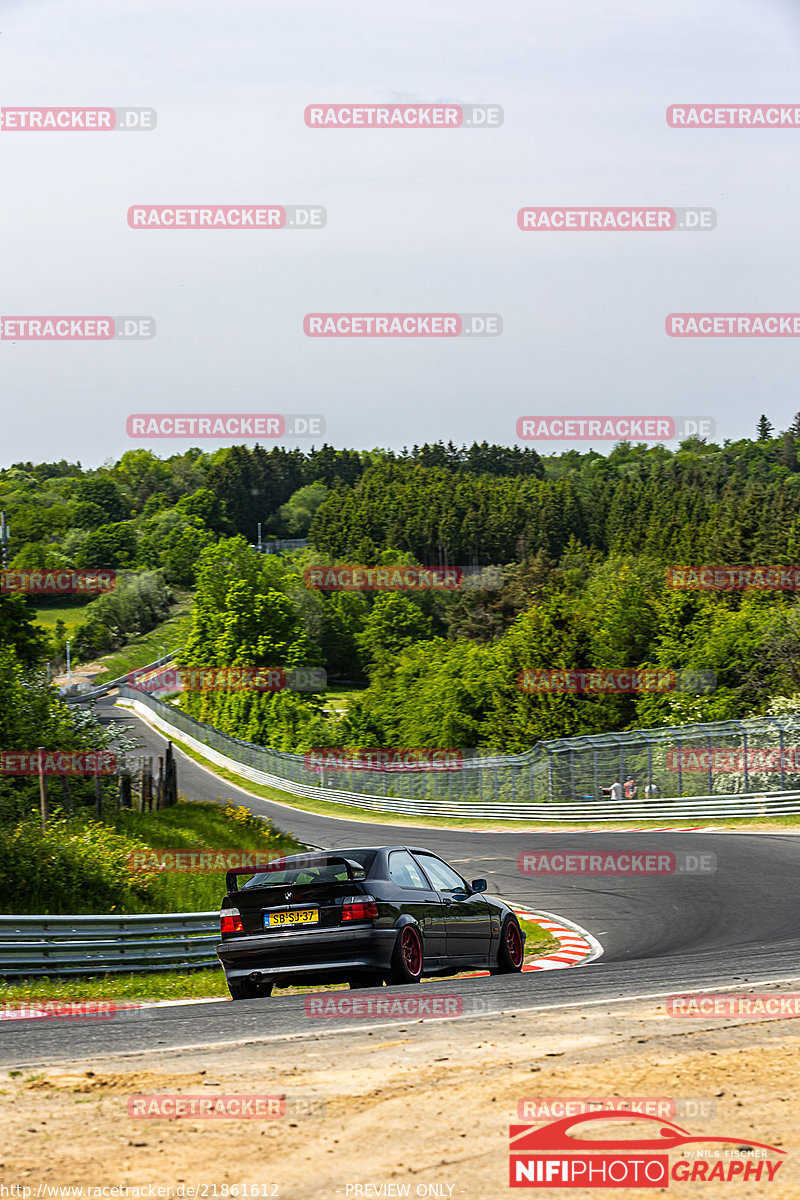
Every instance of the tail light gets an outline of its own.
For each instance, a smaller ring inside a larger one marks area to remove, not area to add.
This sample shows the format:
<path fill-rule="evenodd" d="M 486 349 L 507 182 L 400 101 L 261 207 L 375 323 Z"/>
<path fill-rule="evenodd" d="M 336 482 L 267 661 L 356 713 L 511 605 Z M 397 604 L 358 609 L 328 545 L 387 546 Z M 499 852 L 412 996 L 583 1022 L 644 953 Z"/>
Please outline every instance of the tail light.
<path fill-rule="evenodd" d="M 237 909 L 233 908 L 222 911 L 220 917 L 220 930 L 222 934 L 231 933 L 243 933 L 244 931 L 241 915 Z"/>
<path fill-rule="evenodd" d="M 378 909 L 375 899 L 371 896 L 353 896 L 344 898 L 342 908 L 342 922 L 367 920 L 378 916 Z"/>

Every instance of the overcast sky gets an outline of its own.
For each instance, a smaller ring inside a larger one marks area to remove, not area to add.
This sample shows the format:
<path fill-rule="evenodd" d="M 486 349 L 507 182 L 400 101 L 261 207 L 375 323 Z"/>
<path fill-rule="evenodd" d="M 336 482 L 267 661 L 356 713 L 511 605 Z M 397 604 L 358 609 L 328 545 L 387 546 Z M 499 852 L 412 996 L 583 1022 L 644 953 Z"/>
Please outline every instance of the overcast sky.
<path fill-rule="evenodd" d="M 664 110 L 677 102 L 800 102 L 800 18 L 795 0 L 615 0 L 509 0 L 496 3 L 284 3 L 244 0 L 223 7 L 204 0 L 0 1 L 1 106 L 153 106 L 159 126 L 151 133 L 1 133 L 2 315 L 150 315 L 158 327 L 153 340 L 88 344 L 0 341 L 0 463 L 65 458 L 93 466 L 143 443 L 161 454 L 230 443 L 192 439 L 134 442 L 126 436 L 125 417 L 134 412 L 322 413 L 335 446 L 398 446 L 437 439 L 515 444 L 517 417 L 532 414 L 703 414 L 716 419 L 718 440 L 751 435 L 761 411 L 784 429 L 800 406 L 797 338 L 669 338 L 663 322 L 671 311 L 800 312 L 798 212 L 800 129 L 669 129 Z M 713 233 L 522 233 L 515 220 L 520 206 L 645 205 L 712 206 L 719 216 Z M 502 105 L 502 128 L 442 130 L 312 130 L 303 124 L 306 104 L 446 101 Z M 489 312 L 503 315 L 503 335 L 489 339 L 311 339 L 302 330 L 308 312 Z M 329 218 L 322 231 L 131 230 L 125 216 L 132 204 L 263 204 L 322 204 Z"/>

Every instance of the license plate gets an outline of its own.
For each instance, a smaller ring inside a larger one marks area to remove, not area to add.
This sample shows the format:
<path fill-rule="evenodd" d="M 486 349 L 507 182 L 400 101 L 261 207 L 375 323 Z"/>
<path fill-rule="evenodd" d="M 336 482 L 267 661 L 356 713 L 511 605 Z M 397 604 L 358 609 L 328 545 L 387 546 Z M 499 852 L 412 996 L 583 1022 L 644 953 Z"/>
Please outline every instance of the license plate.
<path fill-rule="evenodd" d="M 305 925 L 318 923 L 319 919 L 318 908 L 266 914 L 264 918 L 265 927 Z"/>

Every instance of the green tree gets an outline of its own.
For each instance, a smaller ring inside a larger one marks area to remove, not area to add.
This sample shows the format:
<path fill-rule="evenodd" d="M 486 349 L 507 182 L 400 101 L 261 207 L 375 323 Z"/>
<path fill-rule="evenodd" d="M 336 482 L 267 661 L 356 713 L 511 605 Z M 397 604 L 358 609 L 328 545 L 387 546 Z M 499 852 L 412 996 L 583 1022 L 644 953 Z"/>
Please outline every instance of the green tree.
<path fill-rule="evenodd" d="M 76 554 L 76 565 L 81 568 L 133 568 L 136 563 L 136 532 L 132 522 L 121 522 L 113 524 L 103 525 L 92 531 Z"/>
<path fill-rule="evenodd" d="M 314 515 L 328 494 L 328 489 L 320 480 L 299 488 L 279 510 L 279 517 L 282 534 L 290 538 L 303 538 L 308 535 Z"/>
<path fill-rule="evenodd" d="M 792 432 L 788 431 L 783 436 L 781 447 L 778 458 L 779 465 L 786 467 L 791 472 L 796 472 L 798 469 L 797 445 L 796 437 Z"/>
<path fill-rule="evenodd" d="M 404 648 L 431 637 L 431 618 L 423 613 L 418 604 L 405 595 L 397 592 L 379 592 L 356 642 L 370 664 L 378 666 L 398 655 Z"/>
<path fill-rule="evenodd" d="M 10 652 L 22 665 L 30 667 L 44 660 L 48 649 L 48 639 L 45 631 L 34 623 L 35 613 L 24 596 L 0 592 L 0 646 Z M 0 685 L 0 696 L 4 695 Z"/>
<path fill-rule="evenodd" d="M 773 430 L 773 426 L 766 416 L 762 414 L 759 419 L 757 426 L 757 437 L 759 441 L 767 441 L 771 438 Z"/>

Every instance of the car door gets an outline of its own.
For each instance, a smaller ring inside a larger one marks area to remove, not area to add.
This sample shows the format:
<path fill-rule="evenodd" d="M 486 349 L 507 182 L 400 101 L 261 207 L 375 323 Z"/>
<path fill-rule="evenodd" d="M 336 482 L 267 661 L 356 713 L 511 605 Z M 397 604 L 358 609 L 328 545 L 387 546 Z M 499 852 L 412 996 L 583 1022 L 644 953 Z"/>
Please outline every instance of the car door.
<path fill-rule="evenodd" d="M 431 884 L 407 850 L 393 850 L 388 857 L 388 874 L 397 891 L 396 903 L 404 911 L 415 918 L 423 934 L 425 968 L 439 964 L 446 954 L 445 906 L 437 890 Z"/>
<path fill-rule="evenodd" d="M 422 867 L 441 897 L 444 905 L 447 953 L 448 959 L 461 958 L 476 963 L 486 959 L 490 950 L 491 936 L 491 912 L 489 906 L 480 894 L 471 892 L 464 880 L 445 862 L 429 852 L 413 851 L 414 856 Z"/>

